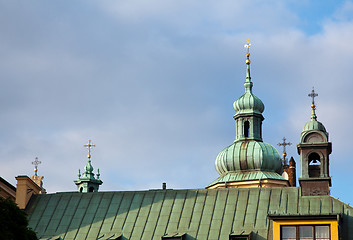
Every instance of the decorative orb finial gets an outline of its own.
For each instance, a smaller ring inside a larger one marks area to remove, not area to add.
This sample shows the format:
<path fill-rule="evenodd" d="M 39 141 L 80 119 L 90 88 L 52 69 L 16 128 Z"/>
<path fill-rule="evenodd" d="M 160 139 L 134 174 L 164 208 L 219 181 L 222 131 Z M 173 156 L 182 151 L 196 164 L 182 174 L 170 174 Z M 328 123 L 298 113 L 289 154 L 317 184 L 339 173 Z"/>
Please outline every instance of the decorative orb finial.
<path fill-rule="evenodd" d="M 247 49 L 246 58 L 247 56 L 247 58 L 245 62 L 247 65 L 250 65 L 251 62 L 249 58 L 250 56 L 250 47 L 251 45 L 249 37 L 246 41 L 248 42 L 243 46 Z"/>

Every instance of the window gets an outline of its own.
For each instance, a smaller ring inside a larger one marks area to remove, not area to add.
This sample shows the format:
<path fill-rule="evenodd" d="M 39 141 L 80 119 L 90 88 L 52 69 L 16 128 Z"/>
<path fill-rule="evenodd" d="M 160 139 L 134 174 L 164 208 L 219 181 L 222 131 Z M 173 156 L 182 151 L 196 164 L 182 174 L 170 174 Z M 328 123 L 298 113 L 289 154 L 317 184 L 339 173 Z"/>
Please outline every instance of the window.
<path fill-rule="evenodd" d="M 299 225 L 297 226 L 282 226 L 281 229 L 281 240 L 330 240 L 330 227 L 327 225 Z"/>
<path fill-rule="evenodd" d="M 315 153 L 311 153 L 308 157 L 309 161 L 309 177 L 320 177 L 320 164 L 321 166 L 320 157 L 317 153 L 313 152 Z"/>
<path fill-rule="evenodd" d="M 245 121 L 244 124 L 244 137 L 249 137 L 249 130 L 250 126 L 249 121 Z"/>
<path fill-rule="evenodd" d="M 297 215 L 293 216 L 275 216 L 273 215 L 268 217 L 273 220 L 273 240 L 339 240 L 339 233 L 338 228 L 340 216 L 338 215 L 334 215 L 308 216 L 301 216 Z"/>

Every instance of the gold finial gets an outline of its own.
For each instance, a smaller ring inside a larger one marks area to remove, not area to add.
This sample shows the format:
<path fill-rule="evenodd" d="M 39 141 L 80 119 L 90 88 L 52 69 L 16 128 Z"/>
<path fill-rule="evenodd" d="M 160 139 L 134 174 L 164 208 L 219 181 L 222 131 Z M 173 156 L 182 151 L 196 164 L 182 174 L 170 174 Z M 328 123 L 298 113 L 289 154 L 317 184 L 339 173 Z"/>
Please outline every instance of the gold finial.
<path fill-rule="evenodd" d="M 91 142 L 93 141 L 89 140 L 87 144 L 83 146 L 86 147 L 88 150 L 88 158 L 90 159 L 91 158 L 91 154 L 89 153 L 91 153 L 91 149 L 96 146 Z"/>
<path fill-rule="evenodd" d="M 34 171 L 36 176 L 37 176 L 38 169 L 38 165 L 41 164 L 41 161 L 38 160 L 38 156 L 37 158 L 36 156 L 35 161 L 32 162 L 33 165 L 35 165 L 35 167 Z"/>
<path fill-rule="evenodd" d="M 248 42 L 243 46 L 247 49 L 246 58 L 247 56 L 247 58 L 245 62 L 248 66 L 251 62 L 249 58 L 250 56 L 250 47 L 251 45 L 249 37 L 246 41 Z"/>

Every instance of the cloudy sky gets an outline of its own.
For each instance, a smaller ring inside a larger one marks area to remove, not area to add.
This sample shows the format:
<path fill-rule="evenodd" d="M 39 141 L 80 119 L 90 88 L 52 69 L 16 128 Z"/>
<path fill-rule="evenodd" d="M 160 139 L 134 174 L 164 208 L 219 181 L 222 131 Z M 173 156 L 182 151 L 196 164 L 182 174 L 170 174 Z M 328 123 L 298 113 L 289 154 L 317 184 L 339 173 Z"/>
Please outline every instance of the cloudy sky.
<path fill-rule="evenodd" d="M 90 138 L 96 145 L 92 153 L 92 163 L 95 169 L 100 168 L 103 191 L 160 188 L 163 181 L 170 188 L 203 188 L 219 176 L 214 166 L 215 157 L 225 147 L 231 144 L 235 137 L 234 110 L 231 104 L 244 93 L 245 67 L 245 39 L 251 39 L 251 72 L 255 93 L 265 104 L 263 133 L 264 141 L 274 145 L 281 152 L 277 145 L 284 136 L 292 143 L 287 152 L 299 162 L 296 146 L 303 126 L 311 118 L 310 99 L 307 95 L 314 86 L 319 95 L 316 100 L 318 120 L 324 124 L 329 133 L 333 146 L 330 165 L 333 186 L 331 190 L 332 195 L 353 204 L 353 193 L 349 191 L 352 178 L 353 161 L 351 157 L 353 130 L 351 126 L 353 117 L 353 1 L 322 1 L 222 1 L 151 0 L 107 1 L 12 1 L 0 0 L 0 132 L 1 176 L 16 185 L 15 175 L 33 175 L 33 162 L 36 156 L 43 163 L 39 165 L 39 175 L 44 175 L 44 185 L 48 192 L 77 191 L 74 182 L 79 168 L 83 169 L 87 159 L 87 151 L 83 146 Z"/>

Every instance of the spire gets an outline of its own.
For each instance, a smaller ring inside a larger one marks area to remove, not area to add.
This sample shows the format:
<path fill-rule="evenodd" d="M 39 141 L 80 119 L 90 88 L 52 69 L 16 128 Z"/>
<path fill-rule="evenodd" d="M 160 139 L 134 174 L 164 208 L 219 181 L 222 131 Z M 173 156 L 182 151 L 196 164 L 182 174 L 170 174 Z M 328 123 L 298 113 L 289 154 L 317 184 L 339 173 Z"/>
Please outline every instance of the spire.
<path fill-rule="evenodd" d="M 315 97 L 319 96 L 317 95 L 319 94 L 315 93 L 314 88 L 314 86 L 310 94 L 307 95 L 312 98 L 312 102 L 311 106 L 312 110 L 312 114 L 311 119 L 312 121 L 317 120 L 317 117 L 315 111 L 316 107 L 315 102 Z"/>
<path fill-rule="evenodd" d="M 247 57 L 245 62 L 247 66 L 246 75 L 246 80 L 244 84 L 245 90 L 245 92 L 247 92 L 251 93 L 252 91 L 253 83 L 251 81 L 250 70 L 250 66 L 251 62 L 249 58 L 250 56 L 250 47 L 251 45 L 249 37 L 246 41 L 248 42 L 243 46 L 247 49 L 246 57 Z"/>

